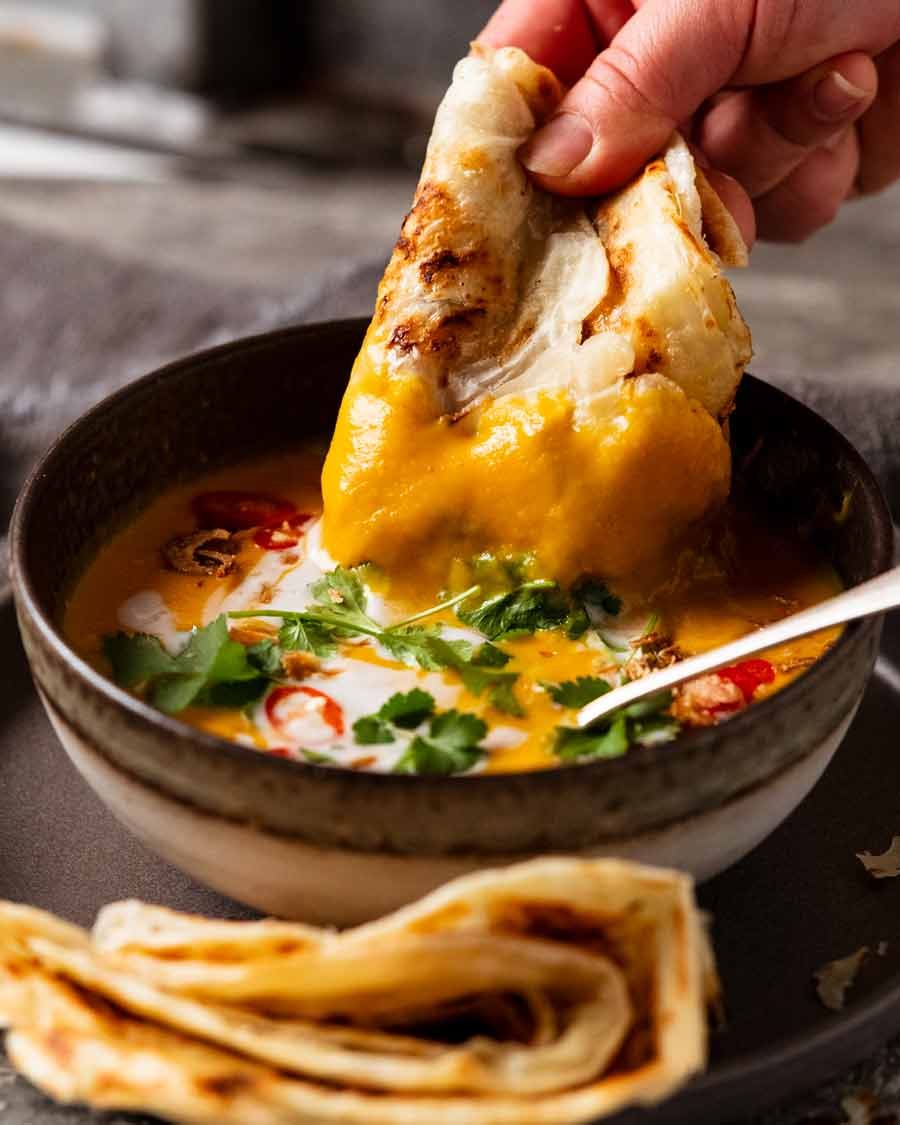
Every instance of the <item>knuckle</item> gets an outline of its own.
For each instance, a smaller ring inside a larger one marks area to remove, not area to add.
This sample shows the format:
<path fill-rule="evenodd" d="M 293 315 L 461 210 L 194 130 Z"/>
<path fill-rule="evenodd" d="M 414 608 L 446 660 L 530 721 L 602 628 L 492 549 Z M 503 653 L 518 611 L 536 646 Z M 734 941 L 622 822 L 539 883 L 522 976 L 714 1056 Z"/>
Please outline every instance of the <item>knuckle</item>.
<path fill-rule="evenodd" d="M 798 32 L 809 24 L 812 18 L 812 31 L 821 19 L 821 0 L 755 0 L 745 46 L 744 59 L 753 62 L 759 59 L 775 59 L 788 49 L 795 40 Z"/>
<path fill-rule="evenodd" d="M 653 67 L 645 60 L 639 63 L 627 48 L 614 44 L 597 57 L 585 76 L 590 88 L 597 89 L 616 107 L 631 113 L 656 116 L 667 116 L 660 106 L 666 104 L 670 92 L 664 77 L 654 75 L 648 83 Z M 662 83 L 662 91 L 659 90 L 658 83 Z"/>

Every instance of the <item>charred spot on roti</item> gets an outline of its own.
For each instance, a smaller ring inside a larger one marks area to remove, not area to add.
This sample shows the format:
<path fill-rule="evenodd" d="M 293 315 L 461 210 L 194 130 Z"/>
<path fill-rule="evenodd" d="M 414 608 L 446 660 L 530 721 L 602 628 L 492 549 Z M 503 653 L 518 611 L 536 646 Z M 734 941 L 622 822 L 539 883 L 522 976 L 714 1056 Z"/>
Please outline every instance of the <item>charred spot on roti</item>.
<path fill-rule="evenodd" d="M 279 955 L 284 956 L 288 956 L 303 952 L 310 948 L 309 944 L 296 939 L 285 939 L 278 942 L 274 947 L 274 952 Z"/>
<path fill-rule="evenodd" d="M 419 345 L 415 332 L 415 325 L 410 323 L 400 323 L 393 329 L 388 344 L 391 349 L 405 355 L 410 353 Z"/>
<path fill-rule="evenodd" d="M 456 274 L 456 272 L 489 260 L 488 251 L 482 246 L 467 250 L 457 250 L 447 247 L 436 250 L 418 265 L 419 276 L 424 284 L 430 286 L 437 280 L 443 282 L 448 274 Z M 502 278 L 495 274 L 489 280 L 495 285 L 502 285 Z"/>
<path fill-rule="evenodd" d="M 197 1077 L 196 1086 L 201 1092 L 222 1100 L 230 1100 L 247 1093 L 257 1087 L 257 1082 L 248 1075 L 239 1073 L 226 1074 Z"/>
<path fill-rule="evenodd" d="M 580 945 L 588 945 L 594 952 L 602 950 L 608 953 L 610 948 L 609 935 L 614 922 L 613 916 L 596 913 L 591 913 L 563 902 L 553 901 L 540 902 L 507 900 L 496 904 L 492 910 L 492 926 L 500 932 L 510 932 L 525 936 L 567 941 Z"/>
<path fill-rule="evenodd" d="M 415 352 L 432 354 L 441 354 L 443 360 L 448 361 L 456 359 L 462 350 L 464 337 L 471 332 L 488 313 L 483 301 L 479 300 L 469 307 L 459 308 L 435 318 L 431 317 L 410 318 L 395 327 L 389 340 L 389 347 L 402 356 Z M 441 370 L 440 376 L 447 374 Z"/>
<path fill-rule="evenodd" d="M 464 263 L 468 255 L 461 256 L 451 249 L 447 248 L 436 252 L 419 265 L 419 273 L 423 282 L 430 285 L 438 273 L 459 267 Z"/>

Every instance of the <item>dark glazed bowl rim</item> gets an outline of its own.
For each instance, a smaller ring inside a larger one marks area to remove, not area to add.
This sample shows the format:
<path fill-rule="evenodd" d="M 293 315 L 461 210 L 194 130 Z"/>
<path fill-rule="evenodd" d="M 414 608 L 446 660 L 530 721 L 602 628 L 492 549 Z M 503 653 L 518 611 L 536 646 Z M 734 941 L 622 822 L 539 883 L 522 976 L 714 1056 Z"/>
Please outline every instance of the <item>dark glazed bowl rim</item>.
<path fill-rule="evenodd" d="M 684 756 L 722 737 L 722 726 L 688 731 L 669 744 L 634 747 L 621 757 L 532 770 L 445 777 L 372 773 L 319 766 L 298 761 L 274 758 L 202 731 L 161 712 L 106 678 L 72 650 L 43 606 L 27 566 L 29 527 L 35 506 L 74 437 L 103 415 L 148 392 L 155 384 L 237 354 L 249 357 L 254 351 L 318 331 L 339 328 L 362 336 L 369 321 L 362 317 L 294 326 L 239 339 L 179 359 L 135 380 L 99 402 L 70 425 L 50 446 L 26 481 L 15 506 L 10 527 L 11 580 L 20 613 L 26 613 L 44 642 L 89 689 L 140 723 L 194 745 L 205 753 L 224 754 L 246 769 L 254 759 L 314 783 L 325 775 L 340 774 L 344 784 L 376 790 L 386 786 L 439 793 L 447 787 L 487 790 L 507 785 L 514 778 L 519 786 L 542 787 L 551 777 L 577 770 L 579 776 L 611 776 L 615 771 L 652 770 L 671 764 L 673 756 Z M 873 572 L 880 573 L 892 564 L 892 521 L 875 475 L 851 443 L 832 425 L 806 405 L 776 387 L 747 374 L 744 379 L 808 417 L 841 448 L 870 493 L 877 498 L 876 530 L 880 530 L 873 552 Z M 727 729 L 737 735 L 765 723 L 780 712 L 787 712 L 817 677 L 843 657 L 844 651 L 866 623 L 858 622 L 846 627 L 837 642 L 801 676 L 780 690 L 727 720 Z"/>

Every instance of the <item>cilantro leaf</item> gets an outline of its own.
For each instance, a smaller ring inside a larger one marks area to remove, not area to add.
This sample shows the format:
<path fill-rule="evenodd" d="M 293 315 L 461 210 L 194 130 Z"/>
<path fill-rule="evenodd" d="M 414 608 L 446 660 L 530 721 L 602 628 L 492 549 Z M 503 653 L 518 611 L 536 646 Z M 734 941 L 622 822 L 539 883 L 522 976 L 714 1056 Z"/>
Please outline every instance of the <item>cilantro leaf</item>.
<path fill-rule="evenodd" d="M 467 771 L 479 761 L 485 752 L 478 744 L 487 732 L 487 725 L 475 715 L 451 710 L 435 716 L 430 722 L 428 735 L 416 736 L 395 767 L 395 772 L 446 776 Z"/>
<path fill-rule="evenodd" d="M 229 638 L 226 615 L 221 615 L 208 626 L 193 630 L 184 648 L 175 658 L 165 652 L 158 640 L 143 634 L 132 636 L 121 634 L 108 638 L 104 646 L 117 682 L 132 689 L 145 685 L 150 703 L 167 713 L 176 713 L 194 704 L 241 706 L 261 694 L 268 678 L 249 657 L 247 648 Z"/>
<path fill-rule="evenodd" d="M 642 720 L 665 713 L 667 709 L 671 704 L 673 699 L 672 693 L 666 690 L 654 694 L 629 705 L 622 709 L 622 713 L 631 720 Z"/>
<path fill-rule="evenodd" d="M 435 698 L 429 693 L 417 688 L 413 689 L 406 693 L 397 693 L 390 697 L 377 713 L 380 718 L 388 721 L 404 729 L 413 729 L 435 714 Z"/>
<path fill-rule="evenodd" d="M 556 703 L 568 708 L 578 709 L 611 690 L 611 686 L 604 678 L 580 676 L 573 680 L 565 681 L 558 684 L 544 683 L 542 685 Z"/>
<path fill-rule="evenodd" d="M 229 638 L 226 615 L 221 615 L 206 627 L 194 629 L 188 642 L 173 662 L 172 673 L 161 677 L 151 688 L 150 698 L 153 705 L 168 713 L 177 713 L 194 703 L 203 704 L 212 700 L 216 689 L 227 684 L 243 684 L 262 681 L 259 669 L 249 662 L 246 647 Z M 224 705 L 243 706 L 254 694 L 246 690 L 235 693 L 240 702 Z"/>
<path fill-rule="evenodd" d="M 577 639 L 583 636 L 587 632 L 591 625 L 590 617 L 584 607 L 580 605 L 575 605 L 562 624 L 561 628 L 570 639 Z"/>
<path fill-rule="evenodd" d="M 605 758 L 621 756 L 634 744 L 644 741 L 667 741 L 675 737 L 681 729 L 680 723 L 667 710 L 672 700 L 671 692 L 662 692 L 623 708 L 616 712 L 603 723 L 588 728 L 556 727 L 554 751 L 563 761 L 572 761 L 584 758 Z"/>
<path fill-rule="evenodd" d="M 359 744 L 366 745 L 391 743 L 395 741 L 395 734 L 392 724 L 384 720 L 377 713 L 359 718 L 353 725 L 353 731 L 355 739 Z"/>
<path fill-rule="evenodd" d="M 495 645 L 489 642 L 485 642 L 472 654 L 471 663 L 476 666 L 502 668 L 510 661 L 511 656 Z"/>
<path fill-rule="evenodd" d="M 263 675 L 272 678 L 282 675 L 281 647 L 272 640 L 264 640 L 247 647 L 246 653 L 248 661 Z"/>
<path fill-rule="evenodd" d="M 409 664 L 417 664 L 427 670 L 436 670 L 437 668 L 429 654 L 428 639 L 438 635 L 438 630 L 432 626 L 414 626 L 410 625 L 384 630 L 378 638 L 379 642 L 392 657 L 402 663 Z"/>
<path fill-rule="evenodd" d="M 164 648 L 158 638 L 145 634 L 129 635 L 123 632 L 104 638 L 103 651 L 111 667 L 115 681 L 125 688 L 133 689 L 173 670 L 174 659 Z"/>
<path fill-rule="evenodd" d="M 197 705 L 240 710 L 258 702 L 270 685 L 270 679 L 261 676 L 255 679 L 239 681 L 230 681 L 206 685 L 201 688 L 194 701 Z"/>
<path fill-rule="evenodd" d="M 565 727 L 557 727 L 554 751 L 563 761 L 570 761 L 585 757 L 596 758 L 608 758 L 622 756 L 630 746 L 625 716 L 619 715 L 606 727 L 585 729 Z"/>
<path fill-rule="evenodd" d="M 463 684 L 470 693 L 478 697 L 485 691 L 492 706 L 499 711 L 518 717 L 524 716 L 525 712 L 513 690 L 518 677 L 516 673 L 499 672 L 493 669 L 485 669 L 469 664 L 458 669 Z"/>
<path fill-rule="evenodd" d="M 407 693 L 397 693 L 390 697 L 375 714 L 363 716 L 354 723 L 353 730 L 357 742 L 361 744 L 384 744 L 394 742 L 396 738 L 395 727 L 404 730 L 413 730 L 435 714 L 435 700 L 431 694 L 415 687 Z"/>
<path fill-rule="evenodd" d="M 305 619 L 298 615 L 284 621 L 279 631 L 279 644 L 284 651 L 307 651 L 319 657 L 328 657 L 335 653 L 337 647 L 334 640 L 333 631 L 313 619 Z"/>
<path fill-rule="evenodd" d="M 204 677 L 198 674 L 193 676 L 167 675 L 154 680 L 149 690 L 149 698 L 154 707 L 168 714 L 173 714 L 185 709 L 193 704 L 204 685 Z"/>
<path fill-rule="evenodd" d="M 467 690 L 477 698 L 485 691 L 492 705 L 497 709 L 516 716 L 522 716 L 524 712 L 512 689 L 518 678 L 516 673 L 501 671 L 496 667 L 478 665 L 474 663 L 472 646 L 464 641 L 446 640 L 439 637 L 431 637 L 428 644 L 428 649 L 438 667 L 449 668 L 457 672 Z"/>
<path fill-rule="evenodd" d="M 559 628 L 566 620 L 570 612 L 568 600 L 556 582 L 540 579 L 536 579 L 520 585 L 509 591 L 493 595 L 470 609 L 460 607 L 457 612 L 460 620 L 474 628 L 493 641 L 503 637 L 523 633 L 532 633 L 539 630 Z"/>
<path fill-rule="evenodd" d="M 352 570 L 339 566 L 324 575 L 309 587 L 317 605 L 319 614 L 327 619 L 328 623 L 338 627 L 343 626 L 354 632 L 381 628 L 366 612 L 367 600 L 365 589 L 359 575 Z M 317 609 L 314 605 L 305 616 L 316 617 Z M 322 609 L 327 610 L 327 614 L 321 614 Z"/>
<path fill-rule="evenodd" d="M 434 717 L 430 723 L 429 734 L 431 738 L 447 747 L 462 749 L 477 745 L 486 735 L 488 730 L 487 724 L 479 717 L 470 713 L 449 710 Z"/>
<path fill-rule="evenodd" d="M 616 616 L 621 612 L 623 601 L 613 594 L 603 582 L 587 577 L 578 582 L 572 591 L 573 599 L 585 608 L 588 612 L 592 610 L 602 612 L 611 616 Z"/>

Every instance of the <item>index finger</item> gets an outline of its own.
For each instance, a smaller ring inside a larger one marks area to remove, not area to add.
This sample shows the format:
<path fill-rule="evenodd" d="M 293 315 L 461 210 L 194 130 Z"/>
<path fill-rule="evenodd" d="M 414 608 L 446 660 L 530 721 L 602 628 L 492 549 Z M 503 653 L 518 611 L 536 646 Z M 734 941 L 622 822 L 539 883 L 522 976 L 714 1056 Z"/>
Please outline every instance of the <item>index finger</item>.
<path fill-rule="evenodd" d="M 607 46 L 634 11 L 631 0 L 504 0 L 479 36 L 478 41 L 493 47 L 516 46 L 522 49 L 535 61 L 549 68 L 567 85 L 573 85 L 584 73 L 597 54 Z"/>

